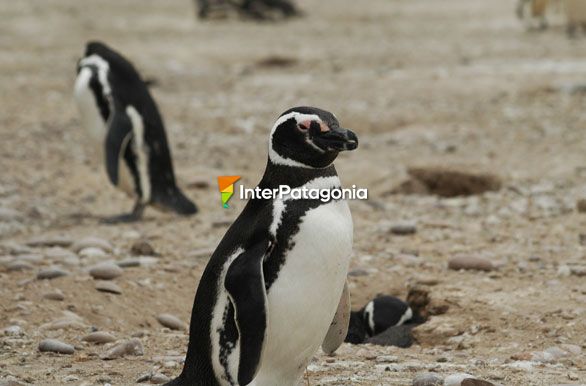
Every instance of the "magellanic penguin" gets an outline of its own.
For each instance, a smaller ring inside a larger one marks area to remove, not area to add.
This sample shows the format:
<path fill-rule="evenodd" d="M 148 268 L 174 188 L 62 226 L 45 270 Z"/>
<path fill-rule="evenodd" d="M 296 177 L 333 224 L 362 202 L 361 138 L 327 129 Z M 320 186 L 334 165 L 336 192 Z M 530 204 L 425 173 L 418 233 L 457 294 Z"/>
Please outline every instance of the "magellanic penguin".
<path fill-rule="evenodd" d="M 413 311 L 407 303 L 396 297 L 385 295 L 380 295 L 371 301 L 364 307 L 358 311 L 351 312 L 350 324 L 345 341 L 350 343 L 357 344 L 364 343 L 368 337 L 372 337 L 383 332 L 393 326 L 399 326 L 411 320 L 414 316 Z"/>
<path fill-rule="evenodd" d="M 78 63 L 74 94 L 84 124 L 92 137 L 103 150 L 108 177 L 113 184 L 130 195 L 136 197 L 136 204 L 131 214 L 114 217 L 111 222 L 139 220 L 146 206 L 151 205 L 164 210 L 171 210 L 183 215 L 190 215 L 197 212 L 197 206 L 183 194 L 176 183 L 170 151 L 163 122 L 155 102 L 150 93 L 145 82 L 131 63 L 121 55 L 101 42 L 89 42 L 86 47 L 85 55 Z"/>
<path fill-rule="evenodd" d="M 271 199 L 251 199 L 224 236 L 211 258 L 200 280 L 192 311 L 189 344 L 183 371 L 180 376 L 169 384 L 174 386 L 221 385 L 289 386 L 299 382 L 307 365 L 321 345 L 326 353 L 334 352 L 345 338 L 350 314 L 350 299 L 345 283 L 353 242 L 353 223 L 346 200 L 296 199 L 278 196 Z M 268 164 L 258 187 L 262 189 L 278 189 L 281 184 L 294 188 L 340 189 L 340 181 L 333 163 L 340 151 L 355 149 L 359 143 L 353 131 L 341 128 L 335 116 L 326 111 L 310 107 L 297 107 L 284 112 L 274 125 L 270 134 Z"/>

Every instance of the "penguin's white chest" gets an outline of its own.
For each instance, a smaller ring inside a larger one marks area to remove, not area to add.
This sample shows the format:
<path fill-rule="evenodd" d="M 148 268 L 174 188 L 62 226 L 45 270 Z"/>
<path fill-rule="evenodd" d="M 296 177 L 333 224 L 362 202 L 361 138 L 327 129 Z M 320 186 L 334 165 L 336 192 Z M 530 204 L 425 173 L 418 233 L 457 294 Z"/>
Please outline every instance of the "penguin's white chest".
<path fill-rule="evenodd" d="M 74 90 L 74 96 L 82 121 L 82 123 L 90 135 L 90 137 L 99 148 L 100 154 L 102 156 L 104 139 L 107 131 L 106 124 L 98 109 L 94 94 L 91 90 L 89 85 L 92 74 L 90 68 L 82 68 L 76 79 Z"/>
<path fill-rule="evenodd" d="M 353 235 L 353 226 L 350 211 L 345 200 L 324 204 L 307 212 L 301 219 L 298 232 L 292 240 L 293 247 L 287 254 L 285 262 L 268 292 L 268 333 L 259 371 L 252 384 L 257 386 L 280 385 L 296 385 L 312 357 L 319 348 L 327 332 L 338 305 L 345 281 L 352 249 Z"/>

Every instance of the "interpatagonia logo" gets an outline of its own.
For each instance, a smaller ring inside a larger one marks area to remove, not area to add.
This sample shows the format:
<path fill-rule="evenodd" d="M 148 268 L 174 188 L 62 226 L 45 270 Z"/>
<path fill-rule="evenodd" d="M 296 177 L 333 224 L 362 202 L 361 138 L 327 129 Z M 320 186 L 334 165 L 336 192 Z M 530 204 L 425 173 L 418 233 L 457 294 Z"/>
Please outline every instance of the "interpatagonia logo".
<path fill-rule="evenodd" d="M 221 196 L 221 200 L 223 208 L 229 208 L 228 202 L 234 193 L 234 183 L 240 179 L 240 176 L 218 176 L 218 183 L 219 189 Z"/>

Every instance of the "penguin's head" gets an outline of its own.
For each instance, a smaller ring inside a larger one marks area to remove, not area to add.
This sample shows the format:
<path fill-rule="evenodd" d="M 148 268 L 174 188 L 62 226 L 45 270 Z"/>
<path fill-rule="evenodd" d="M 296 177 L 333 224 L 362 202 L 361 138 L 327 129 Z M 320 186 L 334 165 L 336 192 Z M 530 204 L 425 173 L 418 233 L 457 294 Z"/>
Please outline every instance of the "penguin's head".
<path fill-rule="evenodd" d="M 329 166 L 335 159 L 340 151 L 357 149 L 358 143 L 357 137 L 352 131 L 340 127 L 338 120 L 332 113 L 313 107 L 297 107 L 284 112 L 276 122 L 271 132 L 269 144 L 269 158 L 273 163 L 288 166 L 312 168 L 323 168 Z"/>

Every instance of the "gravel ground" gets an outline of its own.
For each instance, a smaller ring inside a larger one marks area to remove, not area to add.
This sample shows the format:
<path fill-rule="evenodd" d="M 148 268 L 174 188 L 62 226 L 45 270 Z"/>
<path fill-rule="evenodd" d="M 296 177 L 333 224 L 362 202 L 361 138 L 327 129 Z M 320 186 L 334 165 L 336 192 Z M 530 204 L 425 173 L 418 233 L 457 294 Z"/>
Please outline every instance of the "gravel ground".
<path fill-rule="evenodd" d="M 355 225 L 355 249 L 350 280 L 353 306 L 357 309 L 379 292 L 405 297 L 411 288 L 427 290 L 436 314 L 413 331 L 417 342 L 410 348 L 343 345 L 333 358 L 319 353 L 306 372 L 306 385 L 409 385 L 424 372 L 432 372 L 449 384 L 458 372 L 503 385 L 586 384 L 586 257 L 586 215 L 576 210 L 576 201 L 586 197 L 586 39 L 567 40 L 557 19 L 546 33 L 528 33 L 514 16 L 514 1 L 448 0 L 299 1 L 307 17 L 277 25 L 232 21 L 205 23 L 195 20 L 191 2 L 142 0 L 86 2 L 21 0 L 0 5 L 0 161 L 0 385 L 124 385 L 160 382 L 179 373 L 188 338 L 186 331 L 195 289 L 208 257 L 244 204 L 234 198 L 230 210 L 221 209 L 215 176 L 241 174 L 244 185 L 255 185 L 264 171 L 268 130 L 279 113 L 294 105 L 315 105 L 335 112 L 343 125 L 357 132 L 362 146 L 355 152 L 341 155 L 336 165 L 343 182 L 369 188 L 369 200 L 350 202 Z M 202 210 L 189 220 L 149 209 L 142 223 L 110 226 L 99 223 L 100 217 L 130 210 L 132 201 L 109 185 L 101 160 L 93 155 L 71 98 L 76 64 L 88 39 L 102 39 L 129 56 L 146 77 L 158 80 L 153 90 L 166 122 L 180 184 Z M 503 181 L 500 190 L 466 197 L 442 198 L 434 195 L 390 194 L 408 178 L 407 169 L 413 166 L 496 174 Z M 485 271 L 448 269 L 449 260 L 480 260 L 489 267 Z M 389 230 L 399 223 L 416 227 L 413 234 L 397 235 Z M 65 352 L 61 354 L 38 351 L 40 346 Z M 89 337 L 92 330 L 109 333 Z"/>

